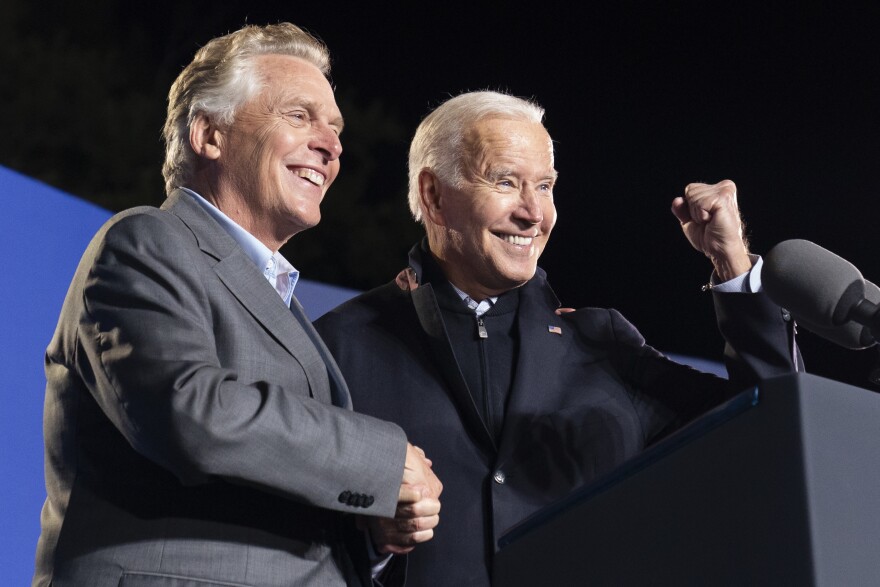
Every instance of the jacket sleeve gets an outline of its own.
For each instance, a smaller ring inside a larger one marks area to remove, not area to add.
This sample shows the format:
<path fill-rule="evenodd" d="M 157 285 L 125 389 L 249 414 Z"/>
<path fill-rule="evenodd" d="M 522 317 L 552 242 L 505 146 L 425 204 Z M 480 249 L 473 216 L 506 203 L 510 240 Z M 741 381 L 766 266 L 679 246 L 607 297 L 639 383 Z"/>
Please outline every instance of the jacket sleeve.
<path fill-rule="evenodd" d="M 206 279 L 206 265 L 191 236 L 174 224 L 178 220 L 157 213 L 128 216 L 115 223 L 91 247 L 80 270 L 81 302 L 77 332 L 77 368 L 100 408 L 135 450 L 173 473 L 184 484 L 200 484 L 216 478 L 263 489 L 317 507 L 377 515 L 394 515 L 406 450 L 406 437 L 398 426 L 311 399 L 305 379 L 301 390 L 281 385 L 278 380 L 290 382 L 283 362 L 258 354 L 258 346 L 248 346 L 250 331 L 242 330 L 233 365 L 219 359 L 214 325 L 225 318 L 209 301 L 218 282 Z M 235 363 L 269 361 L 267 378 L 242 382 Z M 356 499 L 340 497 L 345 491 Z"/>
<path fill-rule="evenodd" d="M 795 371 L 796 349 L 790 324 L 784 320 L 784 314 L 762 294 L 715 294 L 719 325 L 726 342 L 725 355 L 729 378 L 726 380 L 673 361 L 646 343 L 639 331 L 616 310 L 588 308 L 564 315 L 577 326 L 581 335 L 605 349 L 616 370 L 634 393 L 634 404 L 644 425 L 647 439 L 653 439 L 702 414 L 764 378 Z"/>
<path fill-rule="evenodd" d="M 763 293 L 717 293 L 713 295 L 719 329 L 726 340 L 724 353 L 725 361 L 732 385 L 741 388 L 756 384 L 759 380 L 774 376 L 803 370 L 803 363 L 795 341 L 795 326 L 790 314 L 775 304 Z"/>

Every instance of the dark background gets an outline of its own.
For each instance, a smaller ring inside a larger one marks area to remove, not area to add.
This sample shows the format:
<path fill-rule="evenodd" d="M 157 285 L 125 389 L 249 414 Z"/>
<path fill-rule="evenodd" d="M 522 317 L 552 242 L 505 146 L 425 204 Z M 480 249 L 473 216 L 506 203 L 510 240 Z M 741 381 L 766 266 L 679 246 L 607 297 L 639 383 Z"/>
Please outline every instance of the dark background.
<path fill-rule="evenodd" d="M 322 225 L 293 239 L 284 252 L 308 278 L 363 289 L 388 281 L 403 265 L 405 252 L 421 232 L 408 218 L 405 200 L 407 143 L 422 116 L 444 99 L 465 90 L 500 89 L 535 99 L 547 109 L 546 125 L 556 142 L 559 222 L 541 263 L 565 306 L 615 306 L 634 322 L 653 345 L 670 352 L 718 358 L 721 350 L 709 297 L 699 289 L 709 276 L 710 263 L 689 247 L 668 207 L 689 181 L 735 180 L 754 252 L 763 253 L 782 239 L 809 238 L 853 262 L 871 281 L 880 281 L 880 261 L 875 254 L 878 186 L 875 171 L 880 154 L 880 73 L 877 44 L 880 7 L 868 3 L 834 6 L 829 3 L 617 3 L 612 6 L 574 8 L 574 3 L 373 3 L 160 1 L 132 3 L 98 0 L 83 4 L 6 0 L 0 8 L 0 163 L 114 210 L 163 200 L 160 133 L 168 87 L 201 43 L 244 25 L 290 20 L 323 38 L 334 56 L 333 78 L 346 122 L 342 173 L 327 197 Z M 876 351 L 845 351 L 806 333 L 800 340 L 811 372 L 863 386 L 878 356 Z"/>

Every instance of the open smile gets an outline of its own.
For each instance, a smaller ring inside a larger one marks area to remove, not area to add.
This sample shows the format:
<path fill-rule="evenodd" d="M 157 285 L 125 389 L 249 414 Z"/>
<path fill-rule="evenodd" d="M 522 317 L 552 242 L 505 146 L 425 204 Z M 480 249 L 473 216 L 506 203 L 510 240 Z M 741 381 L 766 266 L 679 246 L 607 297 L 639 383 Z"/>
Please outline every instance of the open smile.
<path fill-rule="evenodd" d="M 324 185 L 326 178 L 323 174 L 313 169 L 300 167 L 290 169 L 293 174 L 306 180 L 320 187 Z"/>
<path fill-rule="evenodd" d="M 525 236 L 510 234 L 501 233 L 497 233 L 493 232 L 493 235 L 510 244 L 518 246 L 527 246 L 531 245 L 535 237 L 531 236 Z"/>

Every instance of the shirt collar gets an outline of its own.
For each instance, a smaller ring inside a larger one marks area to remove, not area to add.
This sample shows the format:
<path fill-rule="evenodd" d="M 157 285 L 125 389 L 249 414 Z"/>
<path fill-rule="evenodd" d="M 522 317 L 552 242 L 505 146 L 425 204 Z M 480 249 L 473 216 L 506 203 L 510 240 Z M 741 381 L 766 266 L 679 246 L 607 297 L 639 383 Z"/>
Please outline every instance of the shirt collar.
<path fill-rule="evenodd" d="M 449 282 L 455 291 L 466 305 L 479 317 L 488 312 L 498 300 L 498 296 L 492 296 L 480 302 L 474 300 L 462 290 L 450 282 Z"/>
<path fill-rule="evenodd" d="M 185 187 L 179 188 L 194 198 L 208 214 L 218 222 L 221 226 L 236 242 L 272 284 L 283 298 L 289 303 L 294 288 L 299 278 L 299 272 L 278 252 L 273 252 L 254 236 L 235 222 L 215 206 L 194 191 Z"/>

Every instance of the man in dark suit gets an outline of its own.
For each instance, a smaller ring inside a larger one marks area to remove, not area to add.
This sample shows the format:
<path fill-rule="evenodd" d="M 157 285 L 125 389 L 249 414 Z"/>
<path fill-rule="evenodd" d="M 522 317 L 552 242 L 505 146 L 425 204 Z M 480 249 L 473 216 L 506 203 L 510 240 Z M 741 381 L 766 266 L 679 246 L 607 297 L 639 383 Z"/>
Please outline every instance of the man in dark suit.
<path fill-rule="evenodd" d="M 398 530 L 371 539 L 381 550 L 402 551 L 430 538 L 438 518 L 440 486 L 421 450 L 411 446 L 398 425 L 352 412 L 347 384 L 292 293 L 298 274 L 277 251 L 288 238 L 320 221 L 320 203 L 339 170 L 341 116 L 327 78 L 329 58 L 325 46 L 296 26 L 287 23 L 262 27 L 250 26 L 207 43 L 171 88 L 165 133 L 167 199 L 160 209 L 142 207 L 117 214 L 100 230 L 85 253 L 71 285 L 46 357 L 47 386 L 44 419 L 47 494 L 36 561 L 34 585 L 236 585 L 265 586 L 362 584 L 371 581 L 366 536 L 355 529 L 355 515 L 397 517 Z"/>
<path fill-rule="evenodd" d="M 431 454 L 437 474 L 444 480 L 443 522 L 432 541 L 409 554 L 407 575 L 413 585 L 487 585 L 498 538 L 510 527 L 579 486 L 609 471 L 659 438 L 761 377 L 794 370 L 793 333 L 781 310 L 759 293 L 747 293 L 754 284 L 753 262 L 742 236 L 735 187 L 729 180 L 716 185 L 690 184 L 672 206 L 690 243 L 714 263 L 713 290 L 721 328 L 728 342 L 732 384 L 673 362 L 647 344 L 636 329 L 615 310 L 592 308 L 564 312 L 537 263 L 555 223 L 553 143 L 542 124 L 543 110 L 529 102 L 494 92 L 475 92 L 452 98 L 430 114 L 418 128 L 410 149 L 410 206 L 415 218 L 423 223 L 428 237 L 412 249 L 408 266 L 393 282 L 358 297 L 315 322 L 348 381 L 357 409 L 400 424 L 412 440 Z"/>

